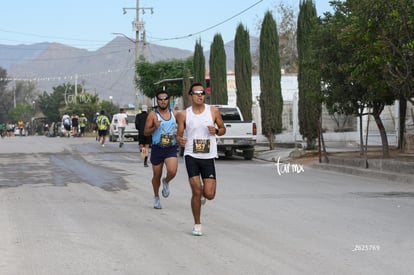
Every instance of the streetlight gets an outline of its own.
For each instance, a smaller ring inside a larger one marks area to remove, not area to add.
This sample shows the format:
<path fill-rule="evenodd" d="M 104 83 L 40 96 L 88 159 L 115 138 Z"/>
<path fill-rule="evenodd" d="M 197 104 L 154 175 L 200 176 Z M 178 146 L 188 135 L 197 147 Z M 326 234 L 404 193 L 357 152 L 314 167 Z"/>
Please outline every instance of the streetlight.
<path fill-rule="evenodd" d="M 120 35 L 124 37 L 130 41 L 135 44 L 136 42 L 137 41 L 133 39 L 122 33 L 115 32 L 111 34 L 116 35 Z"/>
<path fill-rule="evenodd" d="M 145 25 L 144 21 L 140 21 L 139 19 L 139 15 L 140 9 L 144 15 L 146 10 L 150 10 L 151 14 L 153 14 L 153 8 L 151 7 L 140 7 L 139 4 L 139 0 L 136 0 L 136 7 L 125 7 L 124 6 L 123 11 L 124 16 L 127 12 L 127 10 L 134 10 L 136 11 L 136 15 L 135 19 L 132 23 L 132 26 L 134 30 L 136 35 L 135 40 L 132 39 L 125 35 L 121 33 L 114 33 L 112 34 L 117 34 L 123 36 L 133 43 L 135 44 L 135 63 L 139 62 L 139 56 L 140 58 L 139 49 L 139 42 L 140 38 L 139 33 L 142 32 L 143 34 L 143 55 L 145 55 Z M 138 98 L 137 93 L 141 96 L 142 92 L 138 89 L 137 90 L 136 99 L 138 102 Z M 137 105 L 136 108 L 138 107 Z"/>

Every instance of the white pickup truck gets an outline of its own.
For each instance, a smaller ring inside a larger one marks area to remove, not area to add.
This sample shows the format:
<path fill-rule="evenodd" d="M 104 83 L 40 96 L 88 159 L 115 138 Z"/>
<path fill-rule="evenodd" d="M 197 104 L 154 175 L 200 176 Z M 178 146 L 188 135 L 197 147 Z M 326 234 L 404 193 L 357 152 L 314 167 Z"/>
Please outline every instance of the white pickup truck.
<path fill-rule="evenodd" d="M 254 155 L 254 148 L 256 141 L 256 136 L 257 132 L 256 123 L 253 121 L 244 121 L 243 117 L 238 107 L 234 106 L 220 105 L 216 105 L 219 109 L 223 119 L 226 130 L 226 134 L 222 136 L 217 137 L 218 152 L 223 153 L 227 156 L 231 156 L 234 154 L 241 155 L 247 160 L 251 160 Z"/>

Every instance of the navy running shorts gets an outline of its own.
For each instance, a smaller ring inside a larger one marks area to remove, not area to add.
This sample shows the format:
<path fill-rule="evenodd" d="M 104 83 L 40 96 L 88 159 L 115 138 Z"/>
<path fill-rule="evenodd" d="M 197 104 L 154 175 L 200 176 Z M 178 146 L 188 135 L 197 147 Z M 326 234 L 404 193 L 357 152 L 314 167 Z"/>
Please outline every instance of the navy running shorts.
<path fill-rule="evenodd" d="M 150 158 L 151 164 L 156 165 L 158 165 L 164 161 L 165 159 L 173 157 L 177 158 L 177 147 L 176 145 L 167 147 L 163 147 L 156 145 L 153 144 L 151 147 L 151 153 Z"/>

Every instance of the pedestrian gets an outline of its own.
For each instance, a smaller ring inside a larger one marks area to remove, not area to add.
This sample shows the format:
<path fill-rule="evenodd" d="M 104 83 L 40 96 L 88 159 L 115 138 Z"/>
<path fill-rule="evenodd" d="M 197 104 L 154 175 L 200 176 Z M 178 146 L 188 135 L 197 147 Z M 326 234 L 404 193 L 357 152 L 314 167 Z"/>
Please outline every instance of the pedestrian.
<path fill-rule="evenodd" d="M 117 115 L 116 113 L 117 121 L 117 126 L 119 139 L 120 141 L 119 145 L 120 149 L 123 145 L 124 143 L 124 137 L 125 129 L 128 123 L 128 117 L 123 108 L 120 108 L 120 111 Z"/>
<path fill-rule="evenodd" d="M 71 118 L 72 128 L 72 134 L 74 137 L 78 136 L 79 119 L 79 117 L 76 113 L 74 114 L 73 114 Z"/>
<path fill-rule="evenodd" d="M 216 181 L 215 158 L 218 158 L 216 136 L 225 135 L 226 129 L 218 108 L 205 104 L 205 90 L 202 84 L 198 83 L 193 83 L 189 91 L 192 105 L 181 112 L 177 118 L 178 129 L 177 130 L 177 138 L 180 145 L 184 147 L 184 153 L 185 163 L 190 185 L 192 191 L 191 206 L 194 220 L 194 224 L 192 234 L 198 236 L 202 236 L 201 219 L 201 205 L 205 203 L 205 199 L 211 200 L 214 199 L 216 191 Z"/>
<path fill-rule="evenodd" d="M 99 137 L 100 143 L 102 146 L 103 148 L 105 145 L 105 139 L 108 132 L 108 129 L 110 125 L 109 118 L 105 115 L 105 111 L 101 109 L 100 114 L 97 118 L 98 135 Z"/>
<path fill-rule="evenodd" d="M 21 136 L 23 136 L 23 133 L 24 123 L 22 119 L 20 119 L 17 124 L 18 124 L 19 134 Z"/>
<path fill-rule="evenodd" d="M 144 160 L 144 167 L 148 167 L 148 162 L 147 164 L 149 153 L 149 149 L 150 145 L 152 142 L 152 135 L 148 136 L 144 135 L 146 121 L 148 116 L 148 109 L 147 105 L 142 105 L 141 110 L 141 112 L 136 115 L 135 122 L 135 126 L 138 131 L 139 151 L 140 149 L 141 156 Z"/>
<path fill-rule="evenodd" d="M 70 117 L 67 113 L 63 113 L 65 114 L 62 117 L 62 124 L 64 128 L 64 135 L 68 137 L 70 137 L 71 125 L 71 121 Z"/>
<path fill-rule="evenodd" d="M 157 106 L 153 112 L 149 113 L 145 124 L 144 135 L 148 136 L 152 135 L 152 140 L 150 160 L 152 164 L 153 173 L 152 182 L 154 197 L 154 209 L 162 209 L 159 196 L 160 181 L 163 173 L 163 166 L 166 165 L 166 174 L 162 181 L 163 186 L 162 191 L 163 197 L 167 198 L 170 193 L 170 181 L 176 176 L 178 164 L 177 155 L 177 144 L 175 135 L 177 127 L 176 122 L 177 111 L 169 109 L 169 95 L 167 91 L 160 91 L 156 93 Z"/>
<path fill-rule="evenodd" d="M 95 134 L 95 137 L 96 141 L 100 142 L 98 130 L 97 119 L 100 114 L 98 111 L 94 116 L 92 122 L 92 127 Z"/>
<path fill-rule="evenodd" d="M 88 120 L 85 115 L 86 114 L 82 113 L 79 119 L 80 129 L 80 135 L 82 138 L 85 134 L 85 131 L 86 125 L 88 121 Z"/>

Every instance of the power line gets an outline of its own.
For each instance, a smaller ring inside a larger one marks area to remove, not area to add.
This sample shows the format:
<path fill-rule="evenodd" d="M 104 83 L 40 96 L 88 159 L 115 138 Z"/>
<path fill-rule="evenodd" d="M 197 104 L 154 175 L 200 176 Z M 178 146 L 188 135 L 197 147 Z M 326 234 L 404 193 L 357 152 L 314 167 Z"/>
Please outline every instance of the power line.
<path fill-rule="evenodd" d="M 156 39 L 157 41 L 176 40 L 187 38 L 191 37 L 210 30 L 215 28 L 235 18 L 251 9 L 260 3 L 264 1 L 263 0 L 259 0 L 261 1 L 258 1 L 247 8 L 232 16 L 214 25 L 197 32 L 182 36 L 173 37 L 169 38 L 163 38 L 151 37 L 152 39 Z"/>

